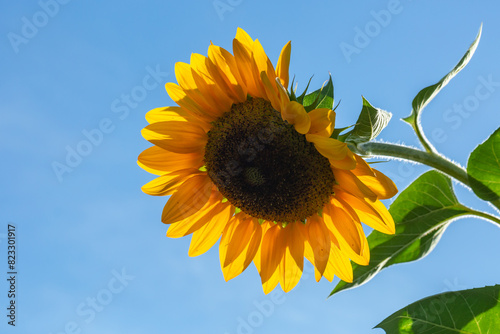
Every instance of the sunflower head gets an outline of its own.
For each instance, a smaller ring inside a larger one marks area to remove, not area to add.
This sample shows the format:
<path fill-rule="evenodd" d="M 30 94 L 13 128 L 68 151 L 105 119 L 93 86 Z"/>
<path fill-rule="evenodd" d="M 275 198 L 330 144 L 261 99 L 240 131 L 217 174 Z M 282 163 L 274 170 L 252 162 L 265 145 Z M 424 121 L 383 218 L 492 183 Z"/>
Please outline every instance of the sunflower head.
<path fill-rule="evenodd" d="M 386 233 L 394 233 L 394 221 L 380 200 L 394 196 L 397 190 L 393 182 L 383 174 L 372 168 L 342 142 L 334 138 L 335 113 L 330 107 L 307 110 L 288 89 L 291 42 L 283 47 L 275 69 L 258 40 L 253 40 L 243 29 L 238 29 L 233 45 L 233 54 L 215 45 L 209 45 L 208 57 L 193 53 L 190 63 L 176 63 L 175 70 L 178 83 L 166 83 L 166 90 L 178 106 L 153 109 L 145 116 L 150 124 L 143 131 L 143 136 L 154 145 L 140 154 L 138 163 L 142 168 L 159 176 L 141 188 L 149 195 L 170 195 L 162 214 L 162 221 L 169 225 L 167 236 L 176 238 L 192 234 L 189 255 L 194 256 L 204 253 L 220 239 L 219 250 L 222 271 L 226 280 L 236 277 L 253 262 L 260 274 L 264 291 L 268 294 L 279 282 L 285 292 L 291 289 L 299 282 L 305 256 L 315 267 L 316 279 L 323 277 L 331 281 L 335 275 L 346 281 L 353 281 L 349 259 L 361 264 L 368 264 L 370 251 L 360 222 Z"/>

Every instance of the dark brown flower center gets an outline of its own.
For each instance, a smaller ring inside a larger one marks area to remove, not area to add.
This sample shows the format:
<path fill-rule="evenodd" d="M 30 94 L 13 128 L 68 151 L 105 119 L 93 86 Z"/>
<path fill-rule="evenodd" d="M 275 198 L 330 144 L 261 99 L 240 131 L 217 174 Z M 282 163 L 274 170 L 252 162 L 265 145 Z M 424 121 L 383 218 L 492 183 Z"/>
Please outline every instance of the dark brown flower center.
<path fill-rule="evenodd" d="M 212 123 L 212 127 L 208 134 L 208 140 L 205 153 L 205 162 L 208 174 L 219 190 L 232 204 L 253 217 L 276 222 L 289 222 L 301 221 L 320 211 L 331 196 L 334 178 L 329 161 L 318 152 L 312 143 L 306 141 L 305 136 L 297 132 L 292 125 L 282 119 L 280 113 L 274 109 L 268 101 L 260 98 L 250 98 L 245 102 L 233 105 L 231 110 Z"/>

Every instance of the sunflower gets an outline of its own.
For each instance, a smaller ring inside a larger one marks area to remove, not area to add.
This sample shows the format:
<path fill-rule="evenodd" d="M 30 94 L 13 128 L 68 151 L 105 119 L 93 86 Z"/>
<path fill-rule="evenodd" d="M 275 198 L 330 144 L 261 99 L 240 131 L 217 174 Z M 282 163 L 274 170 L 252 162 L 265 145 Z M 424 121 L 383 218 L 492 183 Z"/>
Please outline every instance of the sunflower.
<path fill-rule="evenodd" d="M 380 200 L 389 198 L 398 193 L 394 183 L 382 173 L 370 167 L 362 158 L 351 151 L 346 144 L 332 137 L 335 125 L 335 112 L 327 107 L 306 111 L 304 106 L 293 99 L 288 91 L 291 42 L 283 46 L 276 69 L 268 58 L 260 42 L 251 38 L 244 30 L 238 28 L 233 44 L 233 54 L 213 44 L 208 47 L 208 57 L 193 53 L 189 63 L 175 63 L 175 73 L 178 84 L 168 82 L 165 89 L 178 106 L 153 109 L 145 115 L 149 125 L 142 130 L 143 137 L 154 145 L 139 154 L 138 164 L 147 171 L 159 176 L 141 188 L 146 194 L 157 196 L 171 195 L 162 212 L 162 222 L 169 225 L 167 237 L 177 238 L 192 234 L 188 255 L 196 256 L 205 252 L 219 241 L 220 262 L 225 281 L 240 275 L 253 261 L 259 273 L 265 294 L 271 292 L 279 283 L 286 293 L 298 283 L 303 270 L 304 257 L 314 265 L 316 281 L 324 277 L 330 281 L 336 276 L 345 281 L 352 282 L 353 276 L 350 259 L 363 266 L 369 263 L 369 247 L 360 222 L 379 231 L 392 234 L 395 230 L 393 219 Z"/>

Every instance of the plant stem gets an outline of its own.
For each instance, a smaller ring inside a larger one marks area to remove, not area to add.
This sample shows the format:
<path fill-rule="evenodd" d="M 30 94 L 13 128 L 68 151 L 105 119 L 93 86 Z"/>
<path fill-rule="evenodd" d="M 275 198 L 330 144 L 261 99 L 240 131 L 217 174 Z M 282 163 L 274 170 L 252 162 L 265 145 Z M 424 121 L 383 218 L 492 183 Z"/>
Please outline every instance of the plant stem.
<path fill-rule="evenodd" d="M 426 137 L 420 124 L 420 121 L 415 117 L 416 120 L 410 124 L 413 128 L 420 142 L 428 153 L 432 153 L 437 154 L 437 152 L 430 142 Z"/>
<path fill-rule="evenodd" d="M 473 210 L 474 209 L 467 208 L 470 212 L 472 214 L 477 216 L 491 221 L 495 223 L 500 227 L 500 218 L 497 217 L 489 214 L 485 212 Z"/>
<path fill-rule="evenodd" d="M 358 151 L 362 154 L 378 156 L 391 157 L 417 162 L 434 168 L 454 178 L 470 188 L 471 188 L 466 170 L 453 162 L 435 152 L 427 152 L 402 145 L 389 143 L 373 142 L 367 142 L 357 146 Z M 500 200 L 489 201 L 494 206 L 500 211 Z"/>
<path fill-rule="evenodd" d="M 430 166 L 439 170 L 453 177 L 464 184 L 470 187 L 470 186 L 466 170 L 438 154 L 423 151 L 402 145 L 389 143 L 373 142 L 358 145 L 358 150 L 365 154 L 390 157 L 394 157 L 416 162 Z"/>

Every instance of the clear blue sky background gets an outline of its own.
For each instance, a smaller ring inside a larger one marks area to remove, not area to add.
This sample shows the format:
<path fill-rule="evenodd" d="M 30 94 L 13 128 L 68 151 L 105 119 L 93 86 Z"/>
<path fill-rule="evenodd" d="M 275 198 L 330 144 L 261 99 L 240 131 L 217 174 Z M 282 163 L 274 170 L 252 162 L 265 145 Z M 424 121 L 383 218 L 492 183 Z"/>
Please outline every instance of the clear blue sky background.
<path fill-rule="evenodd" d="M 313 73 L 312 87 L 317 88 L 332 73 L 337 101 L 342 100 L 337 116 L 338 125 L 345 126 L 355 123 L 363 94 L 371 103 L 393 113 L 393 120 L 379 138 L 418 146 L 410 128 L 398 119 L 409 114 L 413 98 L 419 90 L 437 81 L 455 65 L 473 40 L 482 21 L 485 27 L 482 40 L 470 65 L 451 82 L 424 112 L 423 125 L 438 150 L 464 165 L 470 151 L 500 125 L 500 46 L 500 5 L 494 1 L 401 1 L 383 26 L 376 23 L 374 13 L 391 8 L 390 1 L 306 1 L 220 0 L 230 8 L 219 15 L 212 1 L 70 1 L 48 9 L 53 16 L 39 14 L 43 7 L 36 0 L 3 2 L 0 14 L 0 143 L 2 155 L 0 186 L 0 277 L 6 277 L 6 228 L 10 221 L 18 228 L 18 333 L 70 333 L 75 327 L 83 333 L 261 333 L 384 333 L 370 328 L 396 310 L 419 299 L 436 293 L 499 283 L 500 228 L 472 217 L 452 223 L 431 255 L 415 263 L 390 267 L 364 286 L 326 298 L 337 281 L 316 283 L 312 277 L 304 278 L 293 291 L 285 295 L 277 290 L 272 310 L 259 311 L 255 303 L 269 305 L 272 295 L 264 296 L 255 267 L 226 284 L 220 269 L 217 246 L 196 259 L 187 257 L 189 239 L 166 239 L 167 227 L 160 222 L 161 211 L 166 199 L 144 195 L 139 188 L 154 177 L 136 166 L 137 154 L 151 145 L 139 135 L 146 122 L 143 115 L 152 108 L 174 104 L 163 88 L 164 82 L 174 81 L 174 64 L 178 61 L 188 62 L 191 52 L 206 54 L 210 41 L 229 49 L 238 26 L 260 40 L 274 64 L 284 43 L 292 39 L 291 71 L 302 90 Z M 427 169 L 420 166 L 394 162 L 378 165 L 403 189 Z M 462 115 L 453 110 L 454 104 L 472 103 L 482 79 L 496 82 L 489 95 Z M 67 151 L 79 148 L 89 153 L 58 178 L 52 166 L 55 161 L 66 165 Z M 340 46 L 344 43 L 356 46 L 357 29 L 372 29 L 370 40 L 358 45 L 359 52 L 346 58 Z M 7 281 L 0 279 L 0 332 L 13 332 L 5 322 Z M 491 210 L 488 206 L 467 193 L 466 189 L 457 185 L 458 197 L 473 208 Z M 84 148 L 85 133 L 101 126 L 108 130 L 94 146 Z M 160 69 L 159 84 L 149 80 L 145 91 L 143 81 L 149 69 Z M 138 101 L 127 106 L 120 98 L 134 93 Z M 122 284 L 113 277 L 122 271 L 129 277 Z M 91 311 L 91 299 L 97 299 L 96 311 Z M 240 321 L 251 322 L 245 330 Z M 28 28 L 35 22 L 37 31 Z"/>

